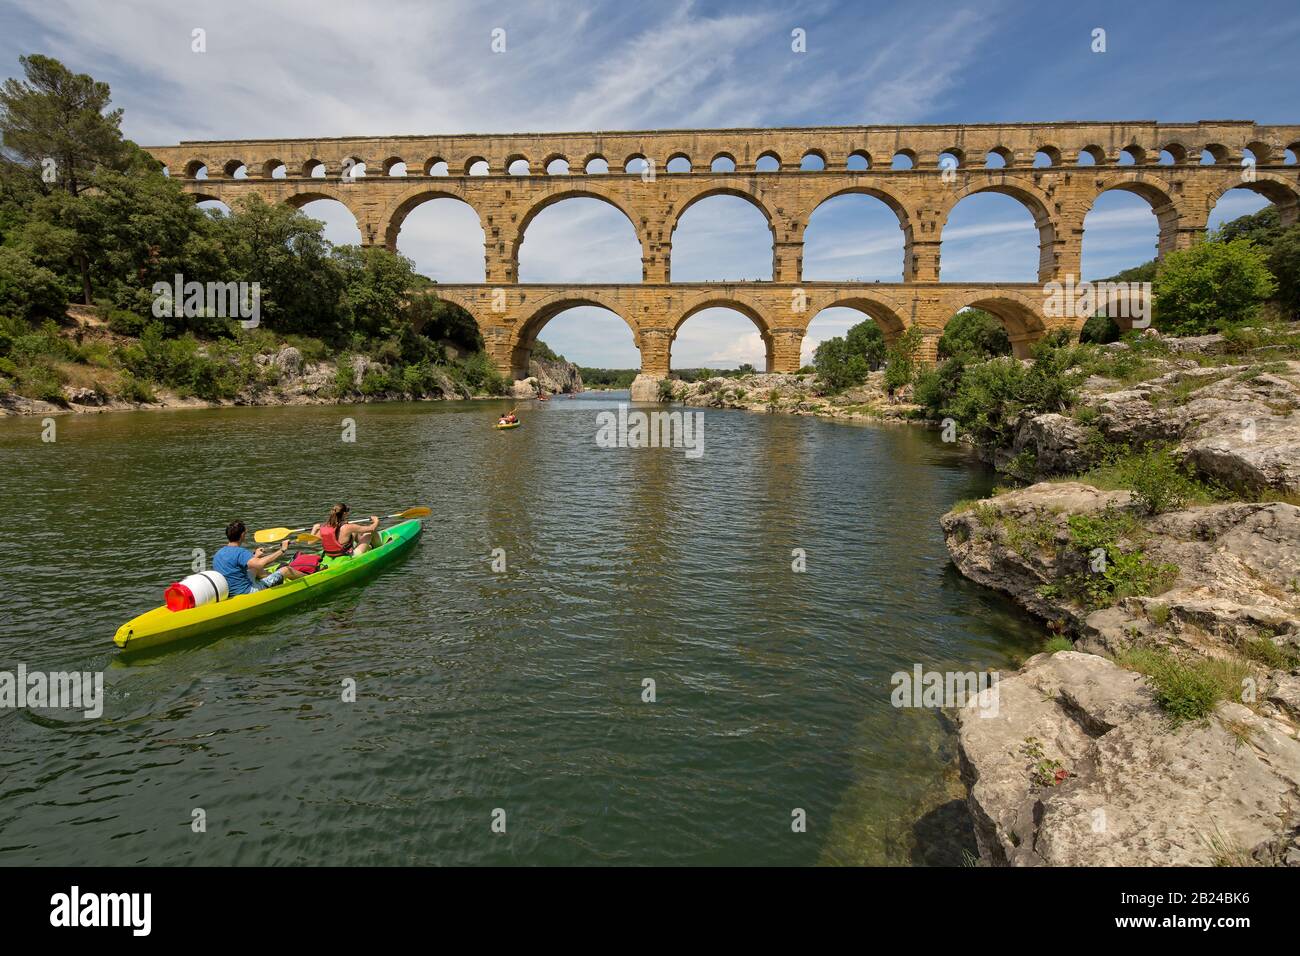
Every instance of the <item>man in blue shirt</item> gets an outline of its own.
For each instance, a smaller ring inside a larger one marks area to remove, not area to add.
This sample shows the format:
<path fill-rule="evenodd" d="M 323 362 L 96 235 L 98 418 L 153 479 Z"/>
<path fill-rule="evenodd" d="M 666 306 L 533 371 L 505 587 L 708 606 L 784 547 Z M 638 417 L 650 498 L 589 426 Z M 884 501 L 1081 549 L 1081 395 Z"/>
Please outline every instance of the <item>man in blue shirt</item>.
<path fill-rule="evenodd" d="M 227 579 L 229 597 L 257 592 L 298 576 L 291 569 L 285 568 L 263 577 L 266 567 L 276 562 L 289 550 L 289 539 L 282 541 L 278 550 L 269 552 L 259 548 L 255 554 L 242 545 L 247 531 L 245 523 L 236 519 L 226 529 L 228 545 L 218 550 L 213 559 L 213 568 Z"/>

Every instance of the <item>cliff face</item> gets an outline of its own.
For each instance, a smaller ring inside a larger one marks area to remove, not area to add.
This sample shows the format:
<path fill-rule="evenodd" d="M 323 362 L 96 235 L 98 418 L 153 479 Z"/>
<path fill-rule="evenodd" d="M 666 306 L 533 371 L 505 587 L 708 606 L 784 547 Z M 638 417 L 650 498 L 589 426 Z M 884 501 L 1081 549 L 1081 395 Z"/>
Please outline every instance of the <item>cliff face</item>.
<path fill-rule="evenodd" d="M 530 377 L 514 382 L 513 393 L 514 397 L 523 398 L 531 398 L 541 394 L 565 394 L 582 392 L 583 384 L 578 366 L 570 362 L 533 358 L 529 364 Z"/>
<path fill-rule="evenodd" d="M 983 862 L 1015 865 L 1300 865 L 1300 509 L 1293 503 L 1300 488 L 1300 361 L 1202 365 L 1177 354 L 1217 344 L 1208 337 L 1179 345 L 1135 384 L 1089 379 L 1074 413 L 1024 416 L 1008 447 L 981 450 L 994 463 L 1027 462 L 1038 476 L 1080 473 L 1097 464 L 1104 450 L 1160 443 L 1193 475 L 1218 487 L 1229 500 L 1153 513 L 1128 490 L 1104 490 L 1080 480 L 1046 481 L 958 507 L 940 519 L 952 561 L 966 577 L 1000 591 L 1074 640 L 1075 650 L 1039 655 L 999 684 L 999 706 L 993 716 L 967 708 L 957 714 L 961 765 Z"/>

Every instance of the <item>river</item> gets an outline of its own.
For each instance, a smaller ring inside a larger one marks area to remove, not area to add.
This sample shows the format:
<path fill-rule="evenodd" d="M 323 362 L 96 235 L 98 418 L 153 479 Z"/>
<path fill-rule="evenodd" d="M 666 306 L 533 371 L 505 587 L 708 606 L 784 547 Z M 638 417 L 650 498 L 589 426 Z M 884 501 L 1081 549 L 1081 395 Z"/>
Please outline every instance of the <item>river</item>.
<path fill-rule="evenodd" d="M 590 393 L 522 407 L 524 428 L 498 432 L 489 426 L 503 403 L 464 402 L 232 409 L 62 416 L 49 443 L 37 418 L 0 420 L 0 509 L 9 525 L 0 565 L 6 615 L 0 638 L 0 669 L 104 671 L 106 703 L 98 720 L 63 712 L 0 709 L 0 864 L 959 864 L 974 845 L 959 808 L 953 741 L 936 711 L 892 707 L 890 675 L 898 670 L 1009 668 L 1042 645 L 1043 631 L 1001 598 L 962 579 L 949 565 L 937 519 L 954 501 L 987 493 L 993 478 L 927 430 L 707 409 L 702 458 L 674 449 L 598 448 L 597 416 L 627 394 Z M 434 511 L 414 552 L 361 587 L 265 621 L 133 660 L 120 657 L 110 638 L 124 620 L 160 603 L 164 586 L 188 573 L 193 550 L 218 548 L 226 521 L 240 516 L 251 528 L 318 521 L 337 497 L 362 516 L 426 504 Z M 356 681 L 356 702 L 343 700 L 347 680 Z"/>

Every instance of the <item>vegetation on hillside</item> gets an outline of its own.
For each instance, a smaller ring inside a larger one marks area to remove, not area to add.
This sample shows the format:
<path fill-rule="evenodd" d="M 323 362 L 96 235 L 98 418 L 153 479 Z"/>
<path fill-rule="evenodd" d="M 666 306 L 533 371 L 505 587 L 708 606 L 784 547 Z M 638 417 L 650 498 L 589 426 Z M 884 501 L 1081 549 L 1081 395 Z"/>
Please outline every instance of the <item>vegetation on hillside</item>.
<path fill-rule="evenodd" d="M 358 385 L 346 374 L 338 375 L 337 392 L 426 394 L 444 374 L 477 391 L 500 392 L 506 385 L 484 354 L 476 325 L 461 309 L 417 293 L 430 285 L 406 258 L 383 250 L 331 245 L 322 235 L 323 224 L 291 208 L 249 197 L 224 216 L 199 209 L 177 182 L 159 174 L 155 161 L 120 134 L 121 110 L 109 110 L 110 88 L 43 55 L 21 58 L 25 78 L 6 80 L 0 93 L 0 392 L 13 388 L 29 397 L 61 402 L 61 385 L 88 382 L 126 400 L 147 400 L 156 385 L 210 399 L 227 398 L 250 386 L 273 386 L 275 373 L 252 362 L 253 355 L 292 343 L 310 359 L 363 355 L 384 363 Z M 157 308 L 156 282 L 171 286 L 179 274 L 186 283 L 259 283 L 259 326 L 252 329 L 200 309 Z M 68 303 L 92 305 L 111 333 L 87 342 L 83 330 L 66 327 Z M 443 343 L 468 357 L 449 361 Z"/>

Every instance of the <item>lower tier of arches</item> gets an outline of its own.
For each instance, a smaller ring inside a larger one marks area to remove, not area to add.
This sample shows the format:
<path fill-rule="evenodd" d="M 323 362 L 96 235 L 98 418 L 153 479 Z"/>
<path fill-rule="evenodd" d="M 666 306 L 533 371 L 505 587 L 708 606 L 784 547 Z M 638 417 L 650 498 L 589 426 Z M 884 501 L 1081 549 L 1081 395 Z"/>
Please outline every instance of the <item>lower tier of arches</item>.
<path fill-rule="evenodd" d="M 586 285 L 517 284 L 513 285 L 436 285 L 427 293 L 464 308 L 475 321 L 499 372 L 516 379 L 526 377 L 533 347 L 548 321 L 573 308 L 596 307 L 614 313 L 628 325 L 640 354 L 642 375 L 664 378 L 672 370 L 672 345 L 683 323 L 705 309 L 730 309 L 750 319 L 760 334 L 766 354 L 766 372 L 791 373 L 798 371 L 803 340 L 813 320 L 826 309 L 849 308 L 876 322 L 890 343 L 914 325 L 922 331 L 919 359 L 932 362 L 936 359 L 938 341 L 949 318 L 965 308 L 980 308 L 1000 319 L 1006 329 L 1016 355 L 1027 358 L 1032 344 L 1052 330 L 1065 327 L 1076 337 L 1086 319 L 1069 315 L 1059 317 L 1059 303 L 1051 302 L 1040 284 L 863 283 L 805 283 L 739 282 L 735 283 Z"/>

